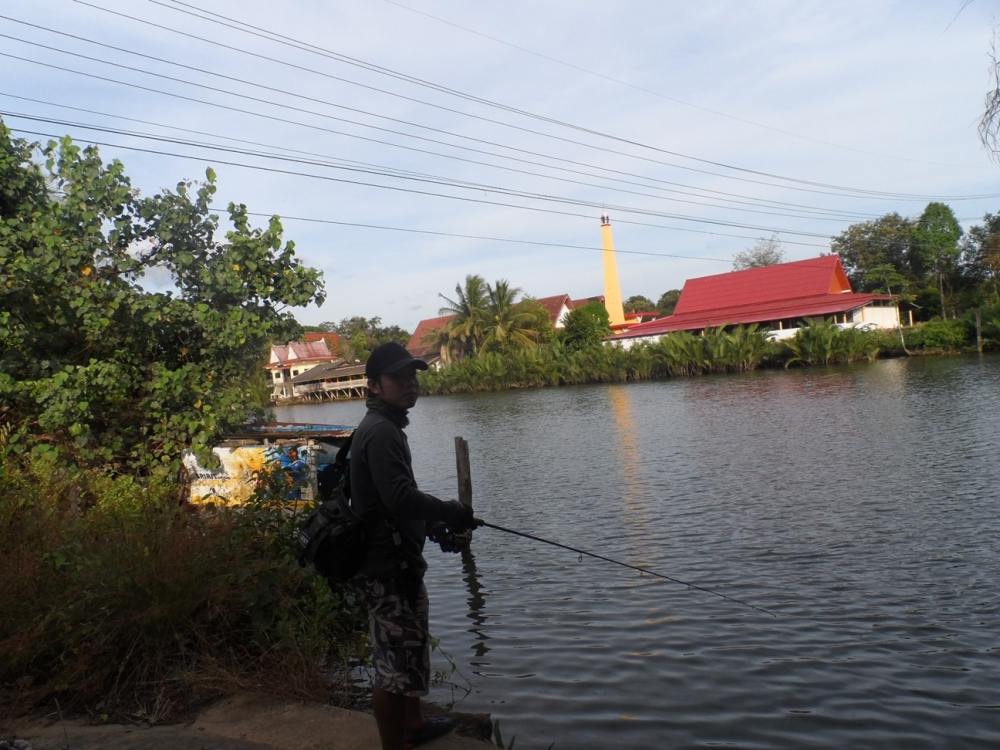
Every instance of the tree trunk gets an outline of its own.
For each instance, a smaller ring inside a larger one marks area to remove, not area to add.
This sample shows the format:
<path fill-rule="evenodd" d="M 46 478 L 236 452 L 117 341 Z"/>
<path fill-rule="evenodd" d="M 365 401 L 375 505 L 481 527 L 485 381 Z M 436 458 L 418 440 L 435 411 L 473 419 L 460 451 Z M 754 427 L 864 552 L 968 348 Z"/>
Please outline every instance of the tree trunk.
<path fill-rule="evenodd" d="M 944 294 L 943 281 L 943 273 L 940 269 L 938 273 L 939 289 L 941 308 L 941 314 L 942 320 L 946 319 L 945 298 Z"/>
<path fill-rule="evenodd" d="M 977 350 L 981 355 L 983 352 L 982 324 L 981 317 L 981 311 L 978 307 L 975 312 L 975 322 L 976 334 Z"/>

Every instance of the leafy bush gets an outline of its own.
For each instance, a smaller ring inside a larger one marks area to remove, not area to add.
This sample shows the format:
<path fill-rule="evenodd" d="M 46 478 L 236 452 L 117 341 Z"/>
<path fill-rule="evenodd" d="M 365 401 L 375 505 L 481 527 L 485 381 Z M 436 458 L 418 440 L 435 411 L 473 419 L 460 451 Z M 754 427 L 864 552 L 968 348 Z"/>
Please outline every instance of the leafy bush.
<path fill-rule="evenodd" d="M 196 511 L 177 503 L 175 486 L 169 483 L 140 484 L 132 477 L 113 477 L 94 471 L 68 471 L 47 460 L 30 464 L 7 460 L 0 467 L 0 560 L 0 704 L 15 712 L 59 701 L 61 709 L 154 720 L 171 717 L 193 703 L 238 688 L 261 689 L 305 697 L 328 697 L 330 671 L 343 675 L 337 685 L 347 690 L 349 664 L 365 652 L 364 616 L 350 592 L 335 593 L 321 579 L 298 567 L 290 549 L 290 519 L 274 496 L 260 493 L 246 508 Z"/>
<path fill-rule="evenodd" d="M 921 348 L 931 350 L 958 351 L 972 343 L 974 336 L 974 332 L 968 322 L 961 320 L 946 320 L 936 319 L 917 325 L 908 336 L 908 344 L 915 348 Z"/>
<path fill-rule="evenodd" d="M 522 350 L 483 353 L 457 361 L 439 370 L 431 370 L 421 375 L 421 387 L 425 393 L 439 394 L 605 382 L 626 382 L 653 378 L 719 372 L 737 372 L 753 370 L 776 350 L 767 340 L 767 333 L 756 326 L 739 327 L 726 331 L 719 329 L 698 337 L 688 333 L 669 334 L 656 343 L 636 345 L 629 349 L 614 345 L 594 344 L 579 347 L 557 340 L 548 345 Z"/>
<path fill-rule="evenodd" d="M 786 367 L 796 364 L 812 366 L 839 363 L 848 363 L 864 360 L 871 362 L 878 356 L 881 337 L 874 331 L 867 331 L 853 327 L 841 328 L 834 324 L 820 319 L 811 319 L 799 329 L 793 338 L 784 340 L 781 344 L 792 354 L 785 362 Z"/>

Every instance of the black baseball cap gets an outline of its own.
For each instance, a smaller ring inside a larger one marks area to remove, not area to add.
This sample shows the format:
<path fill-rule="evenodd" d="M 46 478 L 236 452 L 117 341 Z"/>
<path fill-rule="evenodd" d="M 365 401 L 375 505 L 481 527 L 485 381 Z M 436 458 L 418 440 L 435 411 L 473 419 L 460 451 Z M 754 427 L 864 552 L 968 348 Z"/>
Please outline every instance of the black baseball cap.
<path fill-rule="evenodd" d="M 372 379 L 384 374 L 391 374 L 411 365 L 421 370 L 428 370 L 428 365 L 424 360 L 413 357 L 401 344 L 391 342 L 379 346 L 370 354 L 365 366 L 365 374 L 367 378 Z"/>

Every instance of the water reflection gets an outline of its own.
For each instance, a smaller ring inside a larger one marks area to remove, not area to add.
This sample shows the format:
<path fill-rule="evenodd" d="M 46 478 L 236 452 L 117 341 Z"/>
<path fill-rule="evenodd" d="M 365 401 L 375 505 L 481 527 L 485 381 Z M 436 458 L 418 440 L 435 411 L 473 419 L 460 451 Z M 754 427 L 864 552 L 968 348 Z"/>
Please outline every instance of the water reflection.
<path fill-rule="evenodd" d="M 488 619 L 485 612 L 486 602 L 485 592 L 480 581 L 475 558 L 470 546 L 461 551 L 463 577 L 468 593 L 468 619 L 472 621 L 472 626 L 467 629 L 474 637 L 471 647 L 473 655 L 478 659 L 484 658 L 489 652 L 488 642 L 489 638 L 485 628 Z M 470 664 L 477 665 L 475 660 Z"/>
<path fill-rule="evenodd" d="M 640 456 L 632 405 L 632 398 L 629 386 L 611 386 L 606 391 L 615 429 L 612 442 L 615 447 L 621 474 L 621 499 L 624 505 L 624 521 L 628 529 L 622 541 L 629 543 L 629 561 L 633 564 L 642 565 L 645 559 L 640 548 L 643 539 L 648 537 L 650 524 L 652 520 L 648 503 L 644 502 L 644 490 L 641 479 Z"/>

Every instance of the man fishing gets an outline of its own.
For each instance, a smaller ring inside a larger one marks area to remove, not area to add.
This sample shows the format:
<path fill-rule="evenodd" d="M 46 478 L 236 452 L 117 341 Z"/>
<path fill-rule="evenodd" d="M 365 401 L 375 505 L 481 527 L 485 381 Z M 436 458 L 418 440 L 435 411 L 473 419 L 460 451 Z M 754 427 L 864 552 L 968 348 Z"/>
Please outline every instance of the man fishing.
<path fill-rule="evenodd" d="M 377 347 L 368 359 L 365 369 L 369 392 L 367 413 L 354 433 L 351 452 L 351 478 L 352 504 L 367 521 L 368 549 L 360 574 L 369 614 L 374 681 L 373 706 L 383 750 L 401 750 L 421 744 L 452 729 L 452 721 L 444 716 L 423 719 L 419 697 L 428 693 L 430 674 L 430 644 L 428 628 L 428 600 L 423 578 L 427 565 L 422 553 L 426 536 L 441 542 L 444 550 L 457 551 L 450 541 L 453 534 L 473 529 L 476 524 L 471 509 L 456 501 L 444 501 L 419 491 L 413 473 L 411 455 L 404 429 L 408 423 L 407 413 L 420 396 L 416 372 L 429 366 L 394 342 Z"/>

